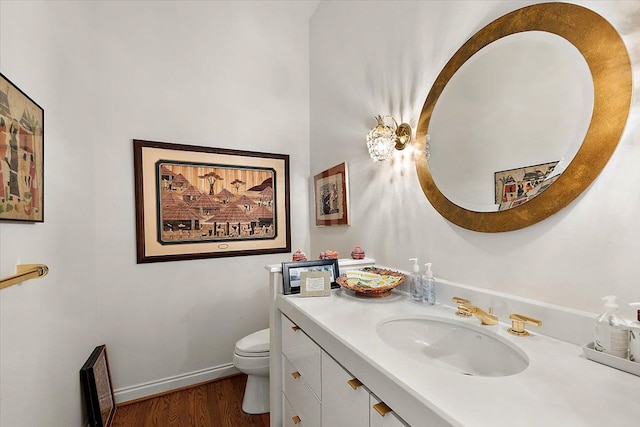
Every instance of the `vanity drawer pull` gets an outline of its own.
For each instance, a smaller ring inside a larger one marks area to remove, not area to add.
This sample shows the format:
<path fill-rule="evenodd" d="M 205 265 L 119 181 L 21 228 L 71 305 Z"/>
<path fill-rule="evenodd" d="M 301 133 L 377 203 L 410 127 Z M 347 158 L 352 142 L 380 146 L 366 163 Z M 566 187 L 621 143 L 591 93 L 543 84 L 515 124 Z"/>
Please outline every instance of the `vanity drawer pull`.
<path fill-rule="evenodd" d="M 291 329 L 295 332 L 296 332 L 301 329 L 299 326 L 292 326 Z"/>
<path fill-rule="evenodd" d="M 364 384 L 357 379 L 355 378 L 348 381 L 346 382 L 355 390 Z"/>
<path fill-rule="evenodd" d="M 298 371 L 295 371 L 291 373 L 291 374 L 294 379 L 298 379 L 301 375 Z"/>
<path fill-rule="evenodd" d="M 381 402 L 374 405 L 373 406 L 373 407 L 383 418 L 387 413 L 392 412 L 392 409 L 385 404 L 384 402 Z"/>
<path fill-rule="evenodd" d="M 296 415 L 297 416 L 292 417 L 292 419 L 294 423 L 294 424 L 298 425 L 301 421 L 300 417 Z"/>

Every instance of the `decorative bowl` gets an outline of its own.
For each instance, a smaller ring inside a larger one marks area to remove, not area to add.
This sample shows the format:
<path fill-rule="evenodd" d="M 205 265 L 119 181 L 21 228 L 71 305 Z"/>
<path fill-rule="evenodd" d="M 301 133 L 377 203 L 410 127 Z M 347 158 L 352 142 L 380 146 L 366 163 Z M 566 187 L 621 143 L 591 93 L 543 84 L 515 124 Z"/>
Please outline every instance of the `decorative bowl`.
<path fill-rule="evenodd" d="M 396 271 L 374 267 L 367 267 L 361 270 L 349 271 L 337 278 L 336 281 L 343 288 L 355 291 L 357 295 L 372 297 L 386 297 L 390 295 L 392 289 L 402 284 L 406 280 L 406 275 Z"/>

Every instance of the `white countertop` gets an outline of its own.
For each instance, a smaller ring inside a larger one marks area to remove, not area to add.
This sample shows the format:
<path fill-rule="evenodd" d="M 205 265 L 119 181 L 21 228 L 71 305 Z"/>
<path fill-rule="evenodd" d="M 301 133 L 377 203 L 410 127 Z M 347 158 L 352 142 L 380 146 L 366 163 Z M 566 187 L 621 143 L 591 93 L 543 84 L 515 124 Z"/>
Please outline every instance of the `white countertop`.
<path fill-rule="evenodd" d="M 434 367 L 427 362 L 419 363 L 387 345 L 377 335 L 375 327 L 380 321 L 399 316 L 439 316 L 480 325 L 475 317 L 465 319 L 455 316 L 453 307 L 438 305 L 431 307 L 407 302 L 403 293 L 393 293 L 389 298 L 356 298 L 349 290 L 333 290 L 331 297 L 302 298 L 298 295 L 278 295 L 277 307 L 300 326 L 322 347 L 333 356 L 409 423 L 415 427 L 424 426 L 425 412 L 429 409 L 454 426 L 474 427 L 519 426 L 551 427 L 608 426 L 631 427 L 640 426 L 640 377 L 587 360 L 579 346 L 537 334 L 534 327 L 528 328 L 532 334 L 527 337 L 516 337 L 507 333 L 507 323 L 483 327 L 515 345 L 528 356 L 529 366 L 518 374 L 502 377 L 467 376 Z"/>

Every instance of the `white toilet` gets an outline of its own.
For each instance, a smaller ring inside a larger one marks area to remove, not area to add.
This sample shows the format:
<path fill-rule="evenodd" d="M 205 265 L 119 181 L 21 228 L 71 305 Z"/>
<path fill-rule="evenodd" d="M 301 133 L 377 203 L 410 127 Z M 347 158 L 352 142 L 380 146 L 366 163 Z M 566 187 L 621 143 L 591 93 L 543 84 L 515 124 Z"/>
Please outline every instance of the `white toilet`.
<path fill-rule="evenodd" d="M 242 406 L 242 410 L 249 414 L 258 414 L 270 412 L 269 374 L 269 328 L 251 334 L 239 340 L 236 344 L 233 359 L 233 363 L 238 370 L 248 375 Z"/>

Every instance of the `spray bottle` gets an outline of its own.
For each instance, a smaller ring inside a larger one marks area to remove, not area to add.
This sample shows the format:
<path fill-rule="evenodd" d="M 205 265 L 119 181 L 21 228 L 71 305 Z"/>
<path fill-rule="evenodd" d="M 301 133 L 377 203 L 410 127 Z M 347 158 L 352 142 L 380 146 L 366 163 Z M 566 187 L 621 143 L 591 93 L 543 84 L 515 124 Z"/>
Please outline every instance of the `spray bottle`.
<path fill-rule="evenodd" d="M 635 309 L 636 309 L 636 320 L 629 323 L 629 360 L 640 363 L 640 303 L 630 303 L 629 305 Z"/>
<path fill-rule="evenodd" d="M 605 313 L 595 319 L 594 338 L 594 349 L 615 356 L 627 359 L 629 350 L 629 328 L 626 322 L 616 314 L 618 307 L 616 303 L 616 296 L 611 295 L 602 298 L 605 302 Z"/>
<path fill-rule="evenodd" d="M 412 272 L 409 276 L 409 300 L 418 303 L 422 303 L 423 299 L 423 288 L 422 279 L 419 273 L 418 258 L 412 258 L 408 260 L 413 262 L 412 268 Z"/>

